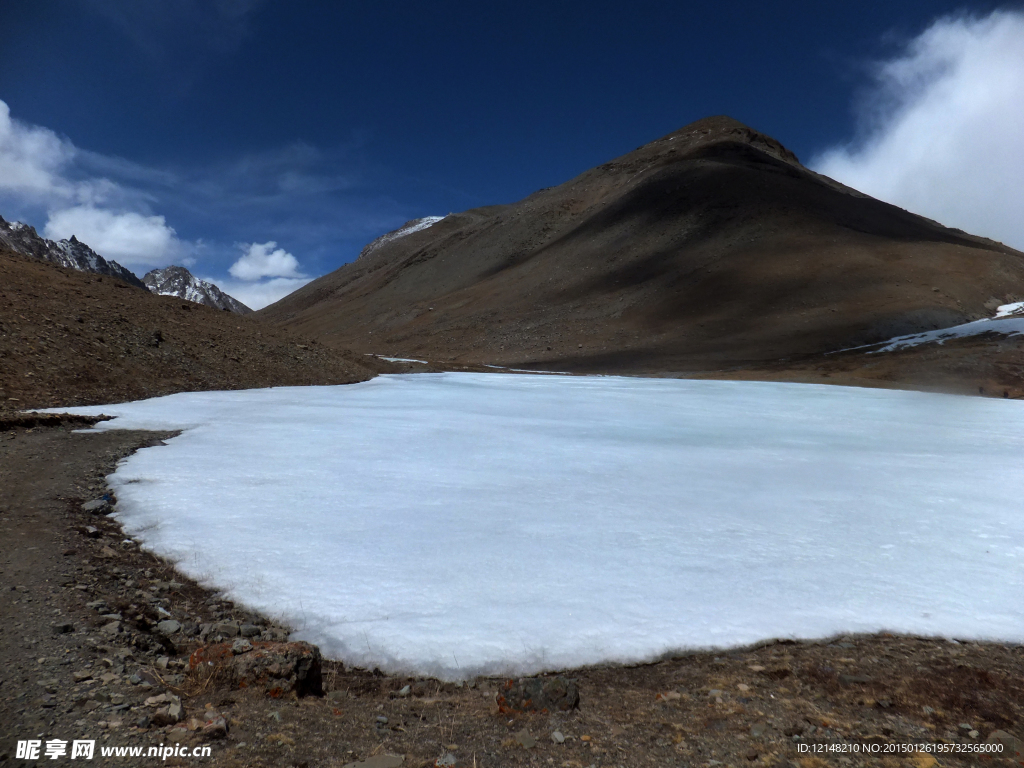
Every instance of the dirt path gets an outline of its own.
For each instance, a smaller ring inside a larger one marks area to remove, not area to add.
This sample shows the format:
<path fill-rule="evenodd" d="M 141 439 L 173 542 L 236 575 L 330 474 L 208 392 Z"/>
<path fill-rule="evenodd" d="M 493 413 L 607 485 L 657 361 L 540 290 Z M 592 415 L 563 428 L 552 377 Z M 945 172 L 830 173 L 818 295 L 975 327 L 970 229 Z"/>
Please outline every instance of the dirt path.
<path fill-rule="evenodd" d="M 325 696 L 266 698 L 255 692 L 215 686 L 190 670 L 187 659 L 213 625 L 245 626 L 254 639 L 284 639 L 288 632 L 196 585 L 124 538 L 112 517 L 83 511 L 82 503 L 104 496 L 104 479 L 119 458 L 168 435 L 120 431 L 75 434 L 66 425 L 0 431 L 0 763 L 31 764 L 16 759 L 17 741 L 39 739 L 41 760 L 47 740 L 96 740 L 95 764 L 129 765 L 340 766 L 376 755 L 404 755 L 402 765 L 521 766 L 787 766 L 932 765 L 929 755 L 885 751 L 911 744 L 946 744 L 944 748 L 969 750 L 1024 735 L 1024 648 L 1014 646 L 888 636 L 844 637 L 818 643 L 773 642 L 754 649 L 695 654 L 639 667 L 590 668 L 564 673 L 579 684 L 580 708 L 564 714 L 498 714 L 494 695 L 507 681 L 483 678 L 460 686 L 432 680 L 390 677 L 329 662 L 324 667 Z M 227 732 L 216 738 L 158 724 L 157 710 L 172 700 L 163 696 L 179 696 L 187 718 L 213 711 L 224 716 Z M 159 744 L 211 750 L 210 757 L 100 757 L 101 747 L 148 748 Z M 982 764 L 976 751 L 939 756 L 939 764 Z M 870 746 L 877 752 L 811 752 L 831 744 Z M 985 765 L 1019 765 L 1004 753 Z M 170 617 L 181 627 L 166 634 L 158 626 Z M 44 763 L 60 765 L 69 755 Z"/>

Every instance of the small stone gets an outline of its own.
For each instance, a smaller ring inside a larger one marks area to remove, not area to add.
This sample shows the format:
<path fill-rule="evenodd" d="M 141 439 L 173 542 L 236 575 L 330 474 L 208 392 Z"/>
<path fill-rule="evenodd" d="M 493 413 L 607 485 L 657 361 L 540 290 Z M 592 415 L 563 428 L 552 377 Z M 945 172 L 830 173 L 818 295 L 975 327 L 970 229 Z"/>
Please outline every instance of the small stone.
<path fill-rule="evenodd" d="M 980 736 L 980 732 L 976 730 L 970 730 L 967 735 L 972 739 L 976 739 Z"/>
<path fill-rule="evenodd" d="M 168 668 L 169 662 L 170 660 L 168 656 L 161 656 L 157 658 L 155 665 L 158 669 L 165 670 Z"/>
<path fill-rule="evenodd" d="M 73 673 L 73 679 L 77 682 L 82 682 L 88 680 L 92 678 L 92 673 L 86 670 L 81 670 Z"/>
<path fill-rule="evenodd" d="M 74 624 L 68 621 L 61 621 L 52 625 L 53 632 L 57 634 L 66 634 L 74 632 Z"/>
<path fill-rule="evenodd" d="M 120 621 L 113 621 L 100 628 L 102 632 L 109 635 L 115 635 L 119 633 L 121 629 L 121 625 Z"/>
<path fill-rule="evenodd" d="M 525 748 L 527 749 L 531 749 L 537 745 L 537 739 L 531 735 L 528 730 L 524 728 L 520 731 L 516 733 L 514 737 L 515 741 Z"/>
<path fill-rule="evenodd" d="M 239 632 L 242 637 L 249 638 L 259 636 L 261 632 L 261 628 L 253 624 L 242 624 L 239 628 Z"/>
<path fill-rule="evenodd" d="M 1024 741 L 1016 737 L 1012 734 L 1004 730 L 993 730 L 986 739 L 986 743 L 1002 745 L 1003 749 L 999 756 L 1003 758 L 1007 758 L 1018 763 L 1024 762 Z"/>
<path fill-rule="evenodd" d="M 365 760 L 346 764 L 343 768 L 399 768 L 404 761 L 404 756 L 385 754 L 370 756 Z"/>
<path fill-rule="evenodd" d="M 201 728 L 201 734 L 204 738 L 211 739 L 217 739 L 226 738 L 228 731 L 228 724 L 225 718 L 221 714 L 214 710 L 207 710 L 204 715 L 204 723 Z"/>
<path fill-rule="evenodd" d="M 237 624 L 230 622 L 220 622 L 213 625 L 211 629 L 211 634 L 220 635 L 226 638 L 237 637 L 240 633 L 240 629 Z"/>
<path fill-rule="evenodd" d="M 554 730 L 550 735 L 552 742 L 556 744 L 561 744 L 565 742 L 565 738 L 564 734 L 557 730 Z"/>
<path fill-rule="evenodd" d="M 177 696 L 170 696 L 171 702 L 168 707 L 168 713 L 178 721 L 180 721 L 184 713 L 184 710 L 180 700 Z"/>
<path fill-rule="evenodd" d="M 839 683 L 845 686 L 852 685 L 866 684 L 871 682 L 871 678 L 867 676 L 863 675 L 840 674 L 838 677 Z"/>
<path fill-rule="evenodd" d="M 176 724 L 179 720 L 170 713 L 169 707 L 164 707 L 157 710 L 153 715 L 151 719 L 152 724 L 159 727 L 163 727 Z"/>
<path fill-rule="evenodd" d="M 444 755 L 436 759 L 434 763 L 435 768 L 452 768 L 458 764 L 456 756 L 450 753 L 445 753 Z"/>
<path fill-rule="evenodd" d="M 749 761 L 755 761 L 759 755 L 758 750 L 751 748 L 744 753 L 744 757 Z"/>
<path fill-rule="evenodd" d="M 410 696 L 411 692 L 411 685 L 406 685 L 396 692 L 396 697 L 404 698 Z"/>
<path fill-rule="evenodd" d="M 110 505 L 106 499 L 102 498 L 82 503 L 82 511 L 92 514 L 104 514 L 109 511 Z"/>
<path fill-rule="evenodd" d="M 169 619 L 160 622 L 155 626 L 158 633 L 165 635 L 171 635 L 180 631 L 181 625 L 177 620 Z"/>
<path fill-rule="evenodd" d="M 380 725 L 388 725 L 389 719 L 385 716 L 381 715 L 376 717 L 376 722 Z"/>
<path fill-rule="evenodd" d="M 738 690 L 742 692 L 746 692 L 750 690 L 750 686 L 746 684 L 741 683 L 737 685 Z"/>
<path fill-rule="evenodd" d="M 148 716 L 143 716 L 136 721 L 136 727 L 142 729 L 146 729 L 150 727 L 151 721 Z"/>
<path fill-rule="evenodd" d="M 243 638 L 239 638 L 232 643 L 231 650 L 234 655 L 238 655 L 246 653 L 253 650 L 254 646 L 248 639 Z"/>

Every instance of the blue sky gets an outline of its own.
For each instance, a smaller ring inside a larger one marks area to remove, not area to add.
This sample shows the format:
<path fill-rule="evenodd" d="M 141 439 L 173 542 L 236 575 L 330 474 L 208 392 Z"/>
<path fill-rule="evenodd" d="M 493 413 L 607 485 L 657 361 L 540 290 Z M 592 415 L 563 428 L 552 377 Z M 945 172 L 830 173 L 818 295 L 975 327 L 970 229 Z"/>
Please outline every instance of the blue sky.
<path fill-rule="evenodd" d="M 806 163 L 905 207 L 1024 248 L 1017 181 L 1024 172 L 1024 78 L 1024 16 L 1019 5 L 930 2 L 787 3 L 579 2 L 283 2 L 248 0 L 39 0 L 0 6 L 0 216 L 27 221 L 54 238 L 72 234 L 141 274 L 153 267 L 180 262 L 256 306 L 354 258 L 368 241 L 412 218 L 521 199 L 707 115 L 728 114 L 782 141 Z"/>

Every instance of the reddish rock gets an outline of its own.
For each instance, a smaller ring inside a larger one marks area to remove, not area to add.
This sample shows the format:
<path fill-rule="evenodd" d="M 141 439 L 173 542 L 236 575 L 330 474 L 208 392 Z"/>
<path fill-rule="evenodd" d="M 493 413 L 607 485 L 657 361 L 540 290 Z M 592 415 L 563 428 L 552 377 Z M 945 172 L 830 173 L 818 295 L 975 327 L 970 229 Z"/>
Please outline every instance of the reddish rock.
<path fill-rule="evenodd" d="M 233 643 L 219 643 L 202 647 L 193 652 L 190 658 L 190 665 L 193 670 L 202 667 L 214 668 L 217 674 L 230 684 L 239 688 L 249 688 L 262 689 L 269 697 L 276 698 L 293 692 L 298 696 L 323 695 L 321 664 L 321 655 L 318 647 L 302 642 L 258 642 L 252 642 L 252 649 L 240 653 L 233 649 Z"/>

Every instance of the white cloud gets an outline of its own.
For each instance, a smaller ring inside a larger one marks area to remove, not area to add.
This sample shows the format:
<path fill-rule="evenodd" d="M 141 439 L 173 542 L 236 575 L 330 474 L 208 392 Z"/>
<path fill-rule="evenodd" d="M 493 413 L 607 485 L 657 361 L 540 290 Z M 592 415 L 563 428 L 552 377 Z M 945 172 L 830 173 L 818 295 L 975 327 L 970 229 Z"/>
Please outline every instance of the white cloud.
<path fill-rule="evenodd" d="M 61 177 L 60 172 L 75 154 L 75 148 L 48 129 L 25 125 L 11 118 L 8 105 L 0 99 L 0 190 L 41 199 L 56 198 L 66 200 L 74 197 L 74 186 Z"/>
<path fill-rule="evenodd" d="M 105 258 L 115 260 L 126 266 L 136 265 L 150 267 L 164 265 L 182 253 L 182 244 L 178 240 L 173 229 L 167 225 L 163 216 L 148 216 L 133 212 L 115 212 L 88 206 L 77 206 L 51 213 L 44 230 L 44 236 L 57 240 L 75 236 Z"/>
<path fill-rule="evenodd" d="M 278 277 L 258 282 L 246 281 L 219 280 L 214 278 L 204 278 L 214 283 L 223 291 L 254 310 L 260 309 L 275 302 L 312 281 L 313 278 L 292 278 Z"/>
<path fill-rule="evenodd" d="M 74 164 L 83 154 L 69 141 L 42 127 L 25 124 L 11 118 L 8 105 L 0 99 L 0 192 L 6 198 L 47 210 L 48 219 L 42 233 L 53 240 L 75 236 L 105 258 L 115 260 L 126 266 L 159 266 L 188 251 L 188 246 L 179 239 L 163 217 L 131 209 L 144 207 L 148 196 L 104 177 L 82 177 Z"/>
<path fill-rule="evenodd" d="M 1024 12 L 997 11 L 984 18 L 948 17 L 939 20 L 907 45 L 901 55 L 877 66 L 871 98 L 864 103 L 866 132 L 858 144 L 832 148 L 810 162 L 811 167 L 865 193 L 955 227 L 1024 249 L 1024 192 L 1020 184 L 1024 170 Z"/>
<path fill-rule="evenodd" d="M 299 278 L 306 277 L 298 272 L 299 262 L 293 255 L 278 247 L 276 241 L 269 241 L 261 244 L 255 243 L 240 246 L 246 251 L 229 269 L 230 274 L 237 279 L 245 281 L 255 281 L 266 277 Z"/>

